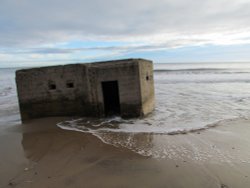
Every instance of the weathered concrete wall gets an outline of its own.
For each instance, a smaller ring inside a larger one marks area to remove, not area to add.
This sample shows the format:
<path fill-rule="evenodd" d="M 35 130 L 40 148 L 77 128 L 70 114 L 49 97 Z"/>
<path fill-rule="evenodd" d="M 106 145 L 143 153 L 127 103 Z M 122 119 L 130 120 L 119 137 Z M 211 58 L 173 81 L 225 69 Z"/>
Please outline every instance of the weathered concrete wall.
<path fill-rule="evenodd" d="M 129 59 L 127 60 L 112 61 L 97 63 L 81 64 L 38 68 L 16 71 L 16 80 L 22 121 L 34 118 L 50 116 L 69 116 L 73 115 L 92 116 L 105 116 L 102 86 L 102 82 L 109 81 L 118 81 L 121 116 L 126 117 L 134 117 L 146 115 L 154 109 L 154 87 L 152 62 L 140 59 Z"/>
<path fill-rule="evenodd" d="M 95 104 L 96 113 L 104 117 L 104 105 L 102 89 L 102 82 L 107 81 L 118 81 L 119 89 L 119 93 L 121 112 L 121 116 L 126 117 L 135 117 L 141 115 L 141 100 L 139 82 L 139 69 L 138 65 L 136 61 L 132 61 L 130 60 L 126 61 L 117 61 L 115 67 L 112 63 L 98 64 L 94 64 L 90 65 L 88 69 L 89 69 L 88 73 L 89 83 L 92 87 L 90 87 L 90 94 L 92 99 L 91 103 Z"/>
<path fill-rule="evenodd" d="M 140 60 L 139 66 L 139 70 L 140 88 L 141 93 L 142 109 L 143 115 L 147 115 L 148 113 L 152 112 L 155 106 L 155 98 L 154 87 L 153 68 L 153 63 L 150 61 Z"/>
<path fill-rule="evenodd" d="M 21 70 L 16 72 L 16 78 L 18 93 L 20 110 L 22 119 L 24 121 L 28 119 L 47 116 L 51 116 L 72 115 L 84 114 L 85 107 L 84 106 L 88 100 L 87 95 L 88 91 L 86 86 L 87 82 L 84 78 L 86 74 L 86 67 L 79 65 L 68 65 L 64 66 L 59 66 L 51 67 L 37 68 L 26 70 Z"/>

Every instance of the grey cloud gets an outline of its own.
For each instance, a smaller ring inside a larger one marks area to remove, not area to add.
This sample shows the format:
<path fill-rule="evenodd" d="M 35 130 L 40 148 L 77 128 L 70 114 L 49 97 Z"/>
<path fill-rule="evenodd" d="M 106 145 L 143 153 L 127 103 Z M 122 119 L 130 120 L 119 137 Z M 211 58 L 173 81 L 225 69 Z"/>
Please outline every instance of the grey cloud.
<path fill-rule="evenodd" d="M 250 18 L 250 2 L 246 0 L 202 0 L 125 0 L 94 0 L 90 1 L 84 0 L 45 0 L 41 1 L 37 0 L 32 1 L 28 0 L 1 0 L 0 5 L 0 47 L 26 46 L 39 45 L 76 39 L 114 39 L 129 39 L 140 40 L 140 38 L 160 34 L 174 33 L 178 36 L 189 35 L 197 35 L 218 32 L 222 33 L 232 31 L 245 30 L 249 31 L 248 25 L 250 25 L 249 16 Z M 53 51 L 56 53 L 62 53 L 59 51 Z"/>
<path fill-rule="evenodd" d="M 172 41 L 159 43 L 151 44 L 140 44 L 116 46 L 100 46 L 92 47 L 72 48 L 57 48 L 53 47 L 47 48 L 32 48 L 16 49 L 0 50 L 0 55 L 2 54 L 13 55 L 17 54 L 24 55 L 28 55 L 35 54 L 39 55 L 58 54 L 73 54 L 78 52 L 99 51 L 104 51 L 108 53 L 111 52 L 118 54 L 125 54 L 138 52 L 143 51 L 147 51 L 166 50 L 172 48 L 181 47 L 187 45 L 185 44 L 194 43 L 199 43 L 199 40 L 175 40 L 177 41 Z M 202 39 L 200 42 L 204 42 Z"/>

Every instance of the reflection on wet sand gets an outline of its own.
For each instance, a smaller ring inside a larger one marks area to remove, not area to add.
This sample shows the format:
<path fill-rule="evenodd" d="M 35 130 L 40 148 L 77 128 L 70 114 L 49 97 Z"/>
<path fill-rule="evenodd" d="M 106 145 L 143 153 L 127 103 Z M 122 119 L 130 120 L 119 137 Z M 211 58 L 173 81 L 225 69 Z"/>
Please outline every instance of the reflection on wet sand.
<path fill-rule="evenodd" d="M 36 120 L 32 120 L 33 123 L 25 125 L 24 131 L 22 135 L 23 137 L 22 142 L 23 148 L 27 157 L 28 158 L 34 161 L 39 161 L 45 155 L 54 151 L 53 147 L 54 148 L 62 148 L 66 149 L 69 145 L 73 149 L 81 150 L 87 147 L 86 146 L 95 148 L 101 144 L 111 148 L 114 146 L 122 148 L 126 150 L 130 153 L 134 153 L 129 150 L 137 150 L 138 146 L 142 146 L 147 151 L 151 150 L 153 146 L 153 134 L 149 134 L 145 133 L 141 134 L 125 133 L 99 132 L 93 133 L 86 133 L 71 131 L 66 131 L 55 126 L 57 122 L 46 124 L 46 121 L 50 121 L 55 118 L 46 118 L 44 119 Z M 95 127 L 93 129 L 97 130 L 99 128 Z M 141 156 L 136 154 L 136 152 L 135 155 Z"/>
<path fill-rule="evenodd" d="M 153 146 L 154 148 L 153 141 L 153 134 L 145 133 L 140 134 L 138 133 L 94 133 L 94 135 L 101 139 L 103 142 L 117 147 L 121 147 L 126 148 L 136 153 L 140 154 L 144 156 L 150 156 L 148 153 L 148 151 L 152 150 Z"/>
<path fill-rule="evenodd" d="M 31 162 L 24 173 L 14 180 L 15 183 L 21 187 L 28 184 L 22 181 L 28 179 L 32 185 L 44 185 L 40 187 L 43 187 L 47 185 L 54 187 L 73 187 L 82 186 L 83 182 L 86 187 L 109 187 L 117 187 L 117 185 L 126 185 L 130 187 L 134 185 L 138 185 L 142 182 L 131 177 L 136 176 L 142 178 L 148 175 L 147 172 L 152 173 L 158 171 L 156 166 L 149 163 L 145 163 L 146 158 L 123 147 L 118 148 L 104 143 L 91 134 L 71 131 L 66 131 L 59 128 L 54 125 L 46 126 L 38 131 L 32 130 L 23 133 L 22 145 L 26 156 Z M 147 142 L 149 148 L 151 137 L 149 136 L 144 137 L 136 135 L 133 140 L 137 140 L 137 144 Z M 124 135 L 112 135 L 118 137 L 122 137 L 122 139 L 130 139 Z M 34 120 L 31 126 L 37 126 Z M 112 139 L 110 134 L 106 138 Z M 98 178 L 98 182 L 92 180 Z M 131 178 L 131 181 L 126 181 Z"/>
<path fill-rule="evenodd" d="M 202 187 L 207 188 L 223 186 L 245 188 L 250 184 L 250 161 L 249 138 L 250 132 L 249 121 L 244 121 L 232 122 L 231 125 L 220 126 L 200 133 L 191 133 L 183 135 L 158 135 L 150 134 L 110 133 L 106 132 L 94 134 L 63 130 L 57 127 L 56 123 L 62 121 L 62 119 L 48 118 L 33 121 L 19 128 L 20 135 L 22 135 L 22 145 L 25 156 L 29 161 L 19 173 L 16 177 L 11 177 L 9 182 L 5 185 L 19 187 L 34 187 L 38 188 L 51 187 L 102 187 L 106 188 L 119 187 L 145 187 L 198 188 Z"/>

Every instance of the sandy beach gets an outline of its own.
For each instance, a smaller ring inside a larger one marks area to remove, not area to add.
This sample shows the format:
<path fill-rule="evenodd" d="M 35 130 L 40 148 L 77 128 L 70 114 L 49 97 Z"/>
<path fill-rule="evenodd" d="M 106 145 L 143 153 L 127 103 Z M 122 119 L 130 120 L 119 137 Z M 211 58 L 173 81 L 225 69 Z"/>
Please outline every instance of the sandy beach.
<path fill-rule="evenodd" d="M 0 188 L 250 188 L 250 18 L 250 0 L 175 0 L 128 0 L 124 1 L 110 0 L 75 0 L 51 0 L 35 1 L 1 0 L 0 7 Z"/>
<path fill-rule="evenodd" d="M 145 144 L 152 150 L 156 147 L 166 146 L 170 148 L 164 156 L 154 156 L 139 154 L 126 147 L 119 147 L 103 143 L 101 140 L 91 134 L 64 130 L 57 127 L 56 124 L 66 118 L 44 118 L 46 119 L 33 120 L 26 124 L 21 125 L 9 126 L 5 129 L 1 130 L 0 137 L 0 147 L 1 151 L 0 160 L 0 187 L 82 187 L 145 187 L 198 188 L 202 187 L 217 188 L 228 188 L 232 187 L 245 188 L 250 186 L 250 120 L 235 120 L 219 126 L 202 131 L 185 134 L 173 135 L 155 135 L 135 134 L 137 144 Z M 113 133 L 108 136 L 115 137 Z M 147 139 L 150 135 L 151 139 Z"/>

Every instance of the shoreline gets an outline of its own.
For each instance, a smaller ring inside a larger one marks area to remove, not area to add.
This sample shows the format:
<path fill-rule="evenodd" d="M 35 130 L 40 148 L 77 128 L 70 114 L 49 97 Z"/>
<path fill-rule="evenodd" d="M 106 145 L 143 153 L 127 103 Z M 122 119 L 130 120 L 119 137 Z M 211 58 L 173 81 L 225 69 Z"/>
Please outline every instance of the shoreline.
<path fill-rule="evenodd" d="M 24 125 L 19 125 L 11 126 L 1 129 L 0 138 L 0 187 L 94 187 L 171 187 L 175 188 L 184 187 L 196 188 L 205 187 L 222 187 L 226 188 L 235 187 L 244 188 L 250 186 L 250 120 L 238 119 L 219 126 L 198 132 L 175 135 L 151 135 L 151 136 L 140 134 L 135 135 L 123 134 L 118 135 L 115 133 L 104 135 L 104 139 L 108 140 L 112 144 L 105 144 L 95 136 L 90 134 L 73 131 L 63 130 L 57 127 L 55 123 L 68 118 L 43 118 L 45 119 L 34 120 Z M 124 144 L 118 140 L 127 140 L 130 135 L 130 143 Z"/>

